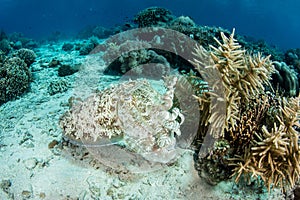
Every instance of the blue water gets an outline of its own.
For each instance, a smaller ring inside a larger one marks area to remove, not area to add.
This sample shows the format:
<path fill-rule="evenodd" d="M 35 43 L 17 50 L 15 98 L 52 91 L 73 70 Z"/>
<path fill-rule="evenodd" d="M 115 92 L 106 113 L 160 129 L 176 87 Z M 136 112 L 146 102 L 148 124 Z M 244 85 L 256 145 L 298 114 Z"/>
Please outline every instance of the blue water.
<path fill-rule="evenodd" d="M 252 36 L 258 39 L 263 39 L 269 43 L 277 46 L 283 49 L 295 48 L 300 47 L 300 41 L 299 37 L 300 33 L 300 1 L 296 0 L 203 0 L 174 0 L 170 1 L 164 0 L 118 0 L 120 1 L 112 0 L 0 0 L 1 4 L 0 9 L 0 28 L 8 33 L 15 32 L 22 32 L 25 36 L 37 39 L 46 37 L 55 31 L 59 31 L 68 35 L 73 35 L 87 25 L 99 25 L 107 27 L 111 27 L 117 24 L 121 24 L 133 18 L 136 13 L 150 6 L 160 6 L 171 10 L 175 16 L 184 15 L 191 16 L 198 25 L 219 26 L 230 30 L 235 27 L 238 33 L 244 35 Z"/>

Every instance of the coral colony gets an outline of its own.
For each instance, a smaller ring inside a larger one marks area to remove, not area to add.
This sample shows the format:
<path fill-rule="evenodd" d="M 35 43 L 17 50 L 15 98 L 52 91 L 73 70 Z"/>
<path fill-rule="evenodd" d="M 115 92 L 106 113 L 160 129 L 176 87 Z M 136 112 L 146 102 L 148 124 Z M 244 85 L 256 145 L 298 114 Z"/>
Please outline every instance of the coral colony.
<path fill-rule="evenodd" d="M 214 135 L 218 140 L 215 145 L 215 149 L 212 149 L 210 154 L 206 157 L 199 156 L 199 170 L 208 169 L 208 173 L 217 173 L 216 170 L 223 169 L 222 176 L 211 174 L 210 179 L 217 179 L 227 178 L 226 175 L 234 176 L 237 183 L 242 177 L 250 182 L 253 179 L 261 178 L 268 188 L 280 186 L 283 189 L 290 188 L 294 186 L 299 177 L 300 169 L 300 153 L 298 145 L 299 111 L 299 97 L 289 98 L 278 96 L 265 89 L 263 85 L 270 85 L 271 73 L 275 70 L 269 57 L 263 57 L 259 54 L 253 55 L 246 53 L 236 41 L 233 32 L 228 38 L 221 32 L 222 41 L 217 41 L 219 47 L 212 47 L 212 51 L 208 52 L 202 48 L 196 47 L 196 55 L 209 54 L 214 61 L 214 65 L 208 67 L 217 68 L 222 75 L 222 83 L 225 87 L 225 99 L 219 100 L 227 102 L 227 112 L 226 112 L 224 128 L 220 135 Z M 206 120 L 203 121 L 202 127 L 209 123 L 218 123 L 215 113 L 210 113 L 206 110 L 208 107 L 204 105 L 209 103 L 208 95 L 216 95 L 213 90 L 196 97 L 199 101 L 200 108 L 201 112 L 210 114 L 202 115 Z M 193 62 L 200 64 L 197 59 Z"/>

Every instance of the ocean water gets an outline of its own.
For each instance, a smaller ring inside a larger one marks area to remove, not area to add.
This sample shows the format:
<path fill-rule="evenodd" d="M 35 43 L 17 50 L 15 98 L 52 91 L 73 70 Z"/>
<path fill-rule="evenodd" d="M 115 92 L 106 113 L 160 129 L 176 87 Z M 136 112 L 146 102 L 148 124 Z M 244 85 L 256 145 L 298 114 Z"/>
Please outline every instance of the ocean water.
<path fill-rule="evenodd" d="M 0 199 L 32 200 L 108 200 L 112 199 L 141 200 L 196 200 L 200 199 L 225 200 L 255 199 L 294 200 L 300 199 L 300 160 L 299 135 L 300 106 L 299 102 L 300 54 L 300 2 L 295 0 L 280 1 L 262 0 L 206 0 L 202 1 L 182 0 L 167 1 L 149 0 L 140 1 L 76 0 L 0 0 Z"/>
<path fill-rule="evenodd" d="M 136 2 L 132 0 L 124 2 L 122 1 L 103 1 L 91 0 L 61 1 L 57 0 L 49 1 L 28 0 L 24 1 L 18 0 L 2 0 L 0 11 L 0 27 L 8 32 L 23 32 L 27 37 L 42 38 L 53 32 L 58 31 L 73 35 L 82 28 L 87 25 L 99 25 L 107 27 L 117 24 L 121 24 L 132 18 L 137 12 L 151 6 L 160 6 L 169 9 L 177 16 L 184 15 L 191 16 L 197 24 L 212 26 L 219 26 L 231 30 L 236 27 L 238 33 L 265 40 L 269 43 L 285 49 L 299 47 L 299 14 L 300 4 L 297 0 L 279 1 L 263 0 L 265 1 L 251 0 L 224 0 L 226 1 L 212 0 L 196 1 L 190 0 L 186 1 L 180 0 L 176 0 L 171 2 L 165 1 L 149 0 Z"/>

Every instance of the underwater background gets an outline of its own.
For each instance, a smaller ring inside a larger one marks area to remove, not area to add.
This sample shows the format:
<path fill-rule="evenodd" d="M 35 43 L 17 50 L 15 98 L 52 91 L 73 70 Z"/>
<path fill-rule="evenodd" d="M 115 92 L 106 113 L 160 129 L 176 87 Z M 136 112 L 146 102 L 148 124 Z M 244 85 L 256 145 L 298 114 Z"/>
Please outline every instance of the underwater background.
<path fill-rule="evenodd" d="M 89 25 L 100 25 L 106 27 L 110 27 L 117 24 L 121 24 L 129 20 L 139 11 L 148 7 L 154 6 L 158 6 L 166 8 L 172 11 L 176 16 L 185 15 L 192 17 L 196 23 L 202 25 L 222 27 L 231 30 L 235 27 L 239 34 L 255 37 L 257 39 L 262 39 L 283 49 L 300 47 L 299 36 L 300 32 L 299 17 L 300 4 L 297 0 L 279 1 L 266 0 L 262 1 L 254 0 L 210 0 L 198 1 L 188 0 L 162 1 L 154 0 L 136 1 L 130 0 L 126 1 L 92 0 L 61 1 L 57 0 L 50 1 L 50 0 L 41 1 L 37 0 L 1 0 L 0 19 L 1 28 L 8 32 L 20 32 L 29 37 L 38 39 L 43 38 L 53 32 L 58 31 L 66 34 L 67 36 L 76 34 L 83 27 Z"/>
<path fill-rule="evenodd" d="M 128 200 L 161 199 L 195 200 L 202 199 L 224 200 L 253 199 L 300 200 L 300 143 L 299 139 L 300 123 L 299 85 L 300 71 L 300 2 L 295 0 L 280 1 L 262 0 L 206 0 L 202 1 L 182 0 L 167 1 L 149 0 L 140 1 L 76 0 L 0 0 L 0 199 L 97 200 L 124 199 Z"/>

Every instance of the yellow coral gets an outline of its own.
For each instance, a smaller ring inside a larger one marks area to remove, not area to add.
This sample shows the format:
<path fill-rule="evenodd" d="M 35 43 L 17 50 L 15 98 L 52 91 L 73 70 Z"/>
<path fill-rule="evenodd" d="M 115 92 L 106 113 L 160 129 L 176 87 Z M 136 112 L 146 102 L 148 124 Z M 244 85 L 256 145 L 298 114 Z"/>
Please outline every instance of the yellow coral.
<path fill-rule="evenodd" d="M 215 138 L 219 138 L 227 140 L 231 147 L 231 158 L 227 159 L 229 166 L 231 166 L 232 174 L 237 182 L 243 177 L 249 181 L 253 178 L 261 177 L 265 184 L 269 189 L 273 186 L 280 187 L 284 190 L 294 186 L 300 175 L 300 152 L 298 144 L 300 112 L 299 97 L 289 99 L 272 95 L 264 89 L 266 85 L 270 86 L 271 74 L 275 71 L 269 56 L 263 57 L 260 53 L 251 55 L 244 51 L 234 38 L 234 32 L 228 37 L 221 33 L 222 41 L 215 39 L 219 46 L 215 47 L 211 46 L 212 51 L 208 52 L 201 47 L 196 47 L 194 55 L 197 57 L 193 62 L 200 74 L 207 73 L 206 69 L 217 69 L 220 73 L 221 80 L 214 80 L 214 84 L 208 83 L 210 90 L 197 96 L 201 111 L 203 115 L 200 122 L 202 126 L 214 125 L 218 128 L 219 123 L 218 119 L 224 120 L 222 135 L 215 135 L 209 131 Z M 222 115 L 217 111 L 213 112 L 214 103 L 211 97 L 217 97 L 218 101 L 222 101 L 226 102 L 226 116 Z M 224 97 L 219 96 L 218 85 L 224 85 Z M 209 60 L 211 58 L 214 62 L 203 62 L 203 59 Z"/>
<path fill-rule="evenodd" d="M 298 140 L 299 134 L 297 130 L 299 127 L 299 97 L 290 99 L 288 100 L 280 96 L 280 101 L 282 105 L 277 116 L 277 125 L 274 121 L 273 127 L 268 127 L 264 125 L 255 132 L 251 143 L 244 153 L 247 159 L 237 159 L 241 156 L 235 155 L 235 159 L 231 159 L 231 165 L 236 166 L 233 170 L 233 176 L 236 176 L 235 182 L 238 182 L 242 174 L 249 180 L 249 174 L 259 174 L 262 179 L 269 190 L 272 186 L 281 188 L 284 190 L 294 187 L 295 183 L 299 179 L 300 171 L 300 150 L 298 144 Z"/>
<path fill-rule="evenodd" d="M 219 45 L 219 47 L 211 46 L 212 50 L 210 53 L 202 47 L 196 47 L 194 54 L 196 58 L 193 62 L 201 75 L 204 74 L 208 76 L 207 80 L 212 79 L 211 90 L 204 95 L 196 97 L 199 101 L 201 107 L 204 102 L 209 102 L 212 96 L 216 97 L 217 101 L 221 101 L 226 102 L 226 116 L 222 116 L 218 110 L 215 112 L 210 111 L 210 116 L 208 117 L 203 125 L 207 126 L 208 123 L 214 123 L 213 127 L 217 128 L 219 124 L 223 124 L 223 128 L 229 131 L 229 127 L 235 127 L 239 118 L 240 110 L 243 104 L 247 104 L 250 100 L 249 98 L 258 96 L 264 89 L 265 84 L 269 85 L 269 81 L 271 78 L 271 73 L 275 70 L 269 57 L 262 57 L 261 54 L 253 55 L 246 54 L 245 50 L 238 44 L 234 38 L 234 29 L 232 33 L 229 37 L 226 37 L 224 33 L 221 32 L 222 42 L 214 38 Z M 216 69 L 221 73 L 219 81 L 209 73 L 211 69 Z M 220 135 L 214 135 L 215 138 L 224 137 L 224 133 L 222 130 Z M 220 85 L 221 83 L 225 91 L 219 91 Z M 210 106 L 204 106 L 204 109 L 208 109 Z M 201 110 L 206 114 L 208 111 Z M 226 94 L 223 96 L 219 94 Z M 214 105 L 218 105 L 216 102 Z M 221 123 L 222 120 L 225 123 Z"/>

